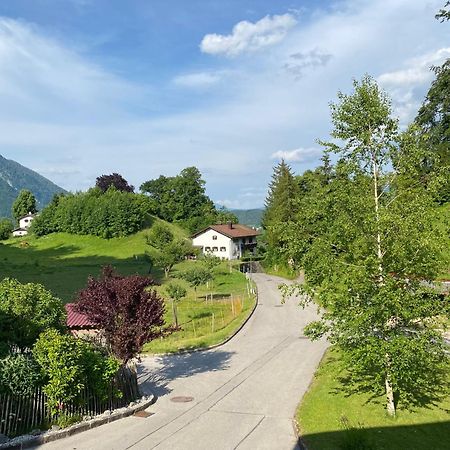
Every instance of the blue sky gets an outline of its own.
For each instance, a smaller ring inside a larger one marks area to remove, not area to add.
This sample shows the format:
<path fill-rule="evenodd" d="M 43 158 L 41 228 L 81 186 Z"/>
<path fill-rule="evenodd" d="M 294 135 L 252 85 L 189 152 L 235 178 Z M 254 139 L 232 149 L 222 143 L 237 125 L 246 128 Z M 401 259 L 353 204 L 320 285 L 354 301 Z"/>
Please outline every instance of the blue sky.
<path fill-rule="evenodd" d="M 298 174 L 317 165 L 321 154 L 316 138 L 327 138 L 330 130 L 328 103 L 335 99 L 338 90 L 350 91 L 352 79 L 368 73 L 375 77 L 391 96 L 395 113 L 403 126 L 413 118 L 433 78 L 428 68 L 450 57 L 450 27 L 433 19 L 444 0 L 341 0 L 335 1 L 193 0 L 0 0 L 0 154 L 29 166 L 68 190 L 83 190 L 93 185 L 98 175 L 117 171 L 136 186 L 161 174 L 173 175 L 191 164 L 200 168 L 207 182 L 207 191 L 214 201 L 229 207 L 249 208 L 262 206 L 273 167 L 283 156 Z"/>

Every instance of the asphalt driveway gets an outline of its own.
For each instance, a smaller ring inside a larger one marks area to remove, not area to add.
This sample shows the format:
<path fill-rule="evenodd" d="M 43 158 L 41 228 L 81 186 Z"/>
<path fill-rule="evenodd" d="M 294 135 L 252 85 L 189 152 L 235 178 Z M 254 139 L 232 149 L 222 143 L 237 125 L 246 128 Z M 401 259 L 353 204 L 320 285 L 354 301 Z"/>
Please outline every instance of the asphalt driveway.
<path fill-rule="evenodd" d="M 290 299 L 282 306 L 277 287 L 281 279 L 263 274 L 253 274 L 260 293 L 257 310 L 240 333 L 225 345 L 213 350 L 173 356 L 150 357 L 143 360 L 139 370 L 143 389 L 150 389 L 158 395 L 158 401 L 147 410 L 154 414 L 147 418 L 129 417 L 77 435 L 41 446 L 45 449 L 161 449 L 205 450 L 260 449 L 287 450 L 297 448 L 293 420 L 296 406 L 307 388 L 326 347 L 326 341 L 311 342 L 302 335 L 303 326 L 316 317 L 315 307 L 310 307 L 304 310 L 298 306 L 296 299 Z M 192 397 L 190 402 L 173 402 L 176 397 Z"/>

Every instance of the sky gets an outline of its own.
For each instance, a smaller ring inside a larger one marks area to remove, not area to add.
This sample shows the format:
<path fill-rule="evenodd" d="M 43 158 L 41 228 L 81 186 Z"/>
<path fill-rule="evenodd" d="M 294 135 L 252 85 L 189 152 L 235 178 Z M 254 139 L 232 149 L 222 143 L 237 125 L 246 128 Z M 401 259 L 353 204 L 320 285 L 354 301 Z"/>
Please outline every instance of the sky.
<path fill-rule="evenodd" d="M 374 77 L 391 97 L 394 112 L 403 127 L 413 119 L 433 79 L 430 68 L 450 57 L 450 27 L 435 20 L 434 16 L 445 0 L 22 0 L 0 0 L 0 154 L 35 170 L 67 190 L 84 190 L 94 185 L 97 175 L 119 172 L 137 188 L 143 182 L 161 175 L 172 176 L 187 166 L 198 166 L 206 182 L 207 193 L 216 203 L 231 208 L 254 208 L 263 206 L 274 165 L 284 158 L 298 174 L 319 165 L 322 151 L 316 139 L 327 139 L 331 130 L 329 103 L 335 100 L 338 91 L 351 92 L 352 82 L 367 73 Z"/>

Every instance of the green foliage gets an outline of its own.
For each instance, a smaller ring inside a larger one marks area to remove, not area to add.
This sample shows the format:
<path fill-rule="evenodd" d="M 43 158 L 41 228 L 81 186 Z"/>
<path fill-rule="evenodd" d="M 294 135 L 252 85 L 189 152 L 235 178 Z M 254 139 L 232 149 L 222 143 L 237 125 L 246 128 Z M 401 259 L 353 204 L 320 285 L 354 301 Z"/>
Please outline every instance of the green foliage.
<path fill-rule="evenodd" d="M 420 171 L 420 178 L 422 183 L 426 184 L 430 183 L 430 177 L 438 175 L 443 179 L 436 195 L 437 200 L 442 204 L 450 201 L 450 179 L 449 175 L 450 171 L 450 58 L 440 66 L 432 68 L 436 76 L 431 86 L 414 122 L 416 129 L 414 128 L 417 145 L 423 148 L 425 153 L 416 164 Z"/>
<path fill-rule="evenodd" d="M 3 240 L 7 240 L 11 236 L 13 229 L 13 225 L 10 219 L 0 219 L 0 241 Z"/>
<path fill-rule="evenodd" d="M 37 387 L 41 385 L 42 379 L 40 369 L 31 354 L 17 353 L 8 355 L 8 356 L 0 360 L 0 394 L 8 393 L 23 396 L 28 396 L 32 395 Z"/>
<path fill-rule="evenodd" d="M 69 401 L 81 402 L 80 394 L 84 388 L 89 387 L 93 393 L 101 398 L 107 398 L 108 389 L 112 379 L 119 369 L 120 363 L 114 358 L 105 356 L 91 344 L 67 334 L 62 334 L 55 330 L 48 330 L 41 334 L 33 349 L 33 355 L 40 366 L 46 382 L 43 389 L 48 398 L 48 405 L 53 415 L 64 410 L 64 405 Z"/>
<path fill-rule="evenodd" d="M 3 351 L 13 345 L 17 346 L 22 349 L 30 348 L 34 343 L 41 332 L 49 328 L 63 329 L 65 326 L 65 311 L 61 300 L 55 297 L 41 285 L 32 283 L 22 284 L 16 280 L 12 279 L 4 279 L 0 284 L 0 341 L 3 345 Z"/>
<path fill-rule="evenodd" d="M 216 211 L 212 202 L 205 192 L 205 181 L 201 178 L 201 174 L 197 168 L 193 167 L 189 167 L 182 170 L 179 175 L 172 177 L 160 176 L 158 179 L 150 180 L 142 184 L 140 189 L 150 197 L 156 215 L 160 218 L 169 222 L 177 222 L 190 231 L 193 232 L 205 227 L 216 221 Z"/>
<path fill-rule="evenodd" d="M 339 158 L 334 168 L 327 163 L 317 172 L 301 180 L 306 199 L 301 200 L 295 223 L 287 232 L 290 256 L 295 256 L 305 270 L 308 283 L 298 289 L 302 294 L 302 304 L 315 297 L 326 309 L 322 320 L 309 325 L 304 332 L 315 339 L 327 333 L 329 340 L 341 348 L 354 385 L 378 395 L 386 390 L 389 399 L 388 412 L 395 412 L 395 402 L 403 407 L 429 403 L 439 398 L 443 391 L 443 375 L 448 363 L 441 335 L 434 328 L 434 317 L 450 311 L 448 298 L 438 294 L 423 281 L 432 282 L 442 264 L 443 239 L 435 221 L 436 207 L 433 201 L 432 183 L 424 184 L 414 182 L 418 173 L 413 162 L 422 157 L 423 149 L 408 144 L 399 149 L 397 123 L 391 116 L 389 100 L 370 77 L 364 77 L 361 82 L 354 82 L 354 92 L 350 95 L 338 94 L 338 103 L 331 105 L 334 142 L 322 143 Z"/>
<path fill-rule="evenodd" d="M 22 217 L 29 213 L 33 214 L 37 212 L 36 201 L 34 196 L 31 191 L 25 189 L 20 191 L 19 195 L 17 197 L 12 206 L 12 214 L 14 218 L 18 221 Z"/>
<path fill-rule="evenodd" d="M 170 282 L 165 288 L 165 290 L 170 299 L 174 300 L 176 302 L 180 301 L 181 299 L 187 295 L 187 291 L 183 286 L 178 283 Z"/>
<path fill-rule="evenodd" d="M 212 274 L 213 274 L 215 268 L 219 266 L 221 263 L 221 259 L 218 257 L 212 254 L 204 254 L 201 259 L 201 261 L 204 267 Z"/>
<path fill-rule="evenodd" d="M 73 234 L 98 236 L 104 238 L 123 237 L 139 231 L 143 226 L 151 210 L 150 202 L 145 196 L 128 192 L 122 192 L 110 187 L 104 194 L 99 188 L 93 188 L 86 192 L 55 197 L 52 201 L 33 222 L 32 229 L 37 236 L 41 236 L 55 232 L 67 232 Z"/>
<path fill-rule="evenodd" d="M 191 244 L 185 239 L 177 239 L 166 224 L 156 223 L 152 227 L 146 237 L 146 243 L 159 251 L 153 258 L 149 257 L 152 263 L 154 263 L 158 266 L 163 268 L 166 279 L 168 276 L 170 271 L 175 264 L 183 260 L 185 257 L 193 252 Z"/>
<path fill-rule="evenodd" d="M 239 220 L 235 213 L 229 210 L 228 210 L 224 207 L 220 207 L 217 211 L 216 216 L 215 223 L 220 224 L 232 223 L 235 224 L 239 223 Z"/>
<path fill-rule="evenodd" d="M 199 286 L 208 282 L 212 280 L 212 276 L 211 271 L 204 267 L 196 265 L 190 269 L 181 274 L 181 277 L 185 280 L 196 290 Z"/>
<path fill-rule="evenodd" d="M 266 206 L 262 219 L 262 224 L 265 231 L 264 240 L 267 244 L 267 255 L 270 259 L 269 264 L 273 265 L 280 262 L 287 263 L 287 261 L 283 259 L 281 250 L 285 244 L 284 235 L 284 228 L 291 223 L 295 216 L 296 208 L 296 198 L 298 194 L 298 186 L 293 176 L 291 168 L 282 160 L 274 169 L 265 206 Z"/>

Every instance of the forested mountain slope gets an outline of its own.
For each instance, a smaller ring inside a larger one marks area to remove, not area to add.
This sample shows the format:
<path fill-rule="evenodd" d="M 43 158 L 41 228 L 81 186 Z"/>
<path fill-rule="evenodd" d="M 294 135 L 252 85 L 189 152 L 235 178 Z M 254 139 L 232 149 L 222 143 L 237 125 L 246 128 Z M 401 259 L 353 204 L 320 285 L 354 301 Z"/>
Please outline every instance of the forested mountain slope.
<path fill-rule="evenodd" d="M 64 190 L 53 183 L 49 180 L 37 173 L 12 160 L 9 160 L 0 155 L 0 217 L 11 217 L 11 206 L 21 189 L 27 189 L 31 191 L 36 198 L 38 205 L 38 209 L 40 209 L 49 203 L 55 193 L 65 192 Z"/>

